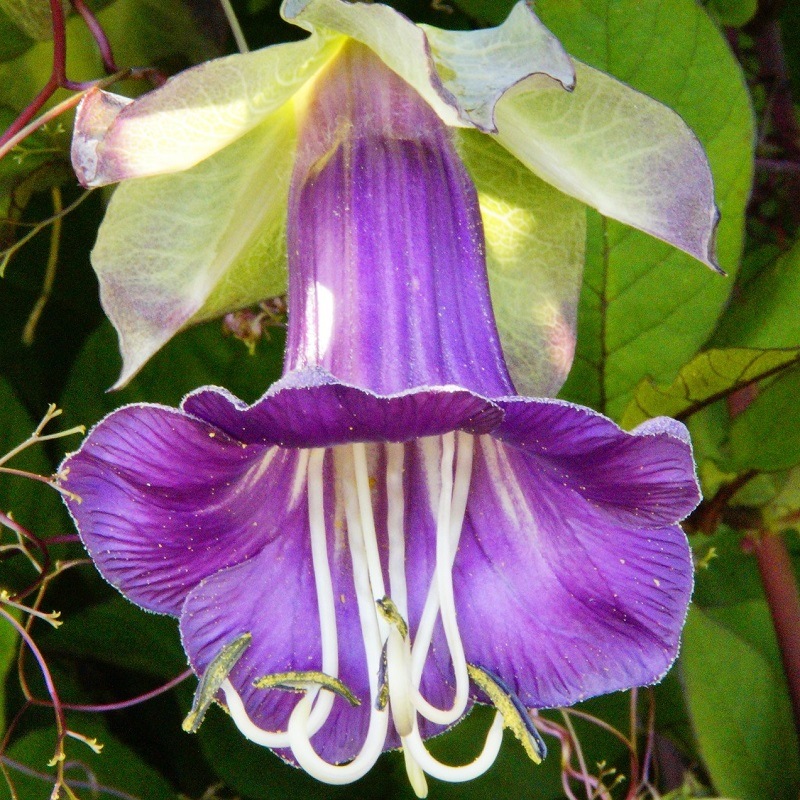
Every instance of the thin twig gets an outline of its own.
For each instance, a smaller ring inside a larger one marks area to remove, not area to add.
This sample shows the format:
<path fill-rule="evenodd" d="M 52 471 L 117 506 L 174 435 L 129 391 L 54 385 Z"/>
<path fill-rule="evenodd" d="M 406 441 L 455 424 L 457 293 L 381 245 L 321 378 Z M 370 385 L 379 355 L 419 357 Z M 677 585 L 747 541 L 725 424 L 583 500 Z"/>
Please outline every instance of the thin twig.
<path fill-rule="evenodd" d="M 249 52 L 249 48 L 237 17 L 229 0 L 219 0 L 223 10 L 237 46 L 240 52 L 244 54 Z"/>
<path fill-rule="evenodd" d="M 163 685 L 151 691 L 127 700 L 108 704 L 93 705 L 62 703 L 62 707 L 66 710 L 94 713 L 103 713 L 120 710 L 138 705 L 169 691 L 190 677 L 193 673 L 192 669 L 188 669 Z M 36 706 L 52 706 L 51 702 L 43 699 L 33 698 L 29 701 Z"/>
<path fill-rule="evenodd" d="M 59 256 L 61 238 L 63 205 L 60 187 L 54 186 L 51 191 L 54 212 L 51 233 L 49 253 L 41 292 L 31 311 L 23 331 L 22 340 L 25 345 L 32 346 L 37 325 L 43 311 L 51 295 L 55 279 Z"/>

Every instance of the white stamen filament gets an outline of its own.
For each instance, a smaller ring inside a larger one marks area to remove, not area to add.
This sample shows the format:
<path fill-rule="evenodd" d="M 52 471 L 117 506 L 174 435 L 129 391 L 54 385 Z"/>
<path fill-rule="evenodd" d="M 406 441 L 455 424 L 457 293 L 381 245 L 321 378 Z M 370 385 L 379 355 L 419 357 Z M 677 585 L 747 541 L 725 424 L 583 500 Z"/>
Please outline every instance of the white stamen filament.
<path fill-rule="evenodd" d="M 370 712 L 367 733 L 358 754 L 347 764 L 334 764 L 319 756 L 310 739 L 329 719 L 336 695 L 318 686 L 307 690 L 292 711 L 286 732 L 264 731 L 251 721 L 238 693 L 227 680 L 223 686 L 229 708 L 238 727 L 249 739 L 272 748 L 290 748 L 299 765 L 316 779 L 339 786 L 359 779 L 373 766 L 385 746 L 390 714 L 402 744 L 408 777 L 418 798 L 427 796 L 425 773 L 442 780 L 456 782 L 468 781 L 486 771 L 495 760 L 502 740 L 503 719 L 499 713 L 488 732 L 483 750 L 472 763 L 456 767 L 442 764 L 428 752 L 419 730 L 417 714 L 436 724 L 450 725 L 462 716 L 469 701 L 469 677 L 456 615 L 452 570 L 463 524 L 472 470 L 474 437 L 463 433 L 450 433 L 442 436 L 439 481 L 428 486 L 439 494 L 436 506 L 436 563 L 415 637 L 407 630 L 409 614 L 406 562 L 404 475 L 406 444 L 385 444 L 387 568 L 394 617 L 377 603 L 387 597 L 374 514 L 366 445 L 358 443 L 334 448 L 333 454 L 337 493 L 343 505 L 355 593 L 368 672 Z M 308 500 L 310 536 L 321 633 L 322 671 L 334 678 L 340 677 L 335 601 L 327 548 L 324 497 L 324 449 L 313 449 L 308 459 Z M 419 693 L 437 619 L 441 618 L 455 680 L 454 704 L 448 709 L 435 708 Z M 384 658 L 389 701 L 381 707 L 379 677 Z"/>
<path fill-rule="evenodd" d="M 327 540 L 325 527 L 323 470 L 325 453 L 324 447 L 301 452 L 301 465 L 307 468 L 307 489 L 310 535 L 320 627 L 322 658 L 322 671 L 334 678 L 338 677 L 338 637 L 332 581 L 327 552 Z M 222 686 L 230 713 L 241 732 L 249 739 L 260 745 L 274 748 L 290 746 L 290 732 L 267 731 L 256 725 L 250 718 L 240 696 L 227 679 Z M 335 697 L 333 692 L 315 688 L 308 692 L 319 698 L 308 721 L 309 736 L 317 732 L 324 724 L 330 715 Z"/>
<path fill-rule="evenodd" d="M 322 671 L 332 677 L 339 678 L 338 638 L 334 595 L 330 567 L 328 558 L 324 506 L 324 477 L 323 472 L 325 449 L 316 448 L 311 451 L 308 464 L 308 500 L 311 546 L 320 626 Z M 328 690 L 321 690 L 308 721 L 311 734 L 318 731 L 327 720 L 330 715 L 335 697 L 334 693 Z"/>
<path fill-rule="evenodd" d="M 496 759 L 502 743 L 503 733 L 503 716 L 498 712 L 487 734 L 484 746 L 480 754 L 470 763 L 455 767 L 443 764 L 434 758 L 427 749 L 422 739 L 416 724 L 410 736 L 404 738 L 402 742 L 404 749 L 408 751 L 421 769 L 426 773 L 437 779 L 448 782 L 465 782 L 475 779 L 487 771 L 492 765 Z"/>
<path fill-rule="evenodd" d="M 371 491 L 366 454 L 366 446 L 362 443 L 354 443 L 352 447 L 354 469 L 364 546 L 366 552 L 370 583 L 373 591 L 373 598 L 376 602 L 386 595 L 375 526 L 372 509 Z"/>
<path fill-rule="evenodd" d="M 403 473 L 405 447 L 398 443 L 388 443 L 386 447 L 387 469 L 386 483 L 387 497 L 387 536 L 389 544 L 389 577 L 392 600 L 403 620 L 408 620 L 407 587 L 405 569 L 405 530 L 404 521 L 405 511 Z M 401 737 L 409 734 L 413 727 L 415 711 L 411 698 L 412 685 L 410 677 L 411 653 L 409 636 L 403 637 L 395 625 L 391 627 L 387 643 L 387 677 L 391 710 L 395 728 Z"/>
<path fill-rule="evenodd" d="M 271 748 L 283 748 L 289 745 L 288 733 L 279 731 L 274 732 L 265 730 L 256 725 L 250 718 L 242 700 L 239 694 L 227 678 L 222 684 L 222 688 L 230 715 L 241 733 L 248 739 L 259 745 Z"/>
<path fill-rule="evenodd" d="M 288 728 L 291 749 L 300 766 L 314 778 L 337 786 L 357 780 L 368 772 L 381 754 L 388 730 L 389 708 L 379 709 L 377 703 L 379 690 L 377 672 L 382 656 L 382 635 L 373 595 L 374 588 L 368 541 L 372 535 L 378 570 L 380 566 L 372 516 L 365 451 L 362 444 L 361 454 L 356 452 L 356 446 L 337 448 L 336 467 L 342 470 L 342 481 L 349 548 L 352 562 L 354 582 L 365 652 L 365 662 L 369 666 L 370 700 L 370 715 L 367 735 L 360 751 L 352 761 L 342 765 L 330 763 L 321 758 L 311 744 L 308 726 L 311 698 L 308 694 L 299 701 L 290 718 Z M 369 508 L 368 518 L 364 519 L 365 501 Z M 359 483 L 366 486 L 366 499 Z M 359 454 L 363 461 L 359 465 Z"/>
<path fill-rule="evenodd" d="M 464 712 L 468 699 L 469 681 L 463 647 L 457 625 L 452 583 L 452 568 L 462 529 L 472 470 L 474 440 L 471 435 L 459 433 L 455 480 L 452 476 L 453 445 L 443 437 L 441 501 L 439 511 L 436 547 L 437 556 L 435 577 L 430 586 L 412 650 L 412 675 L 413 701 L 419 713 L 434 723 L 448 725 L 456 721 Z M 456 691 L 451 709 L 439 709 L 430 704 L 418 691 L 431 643 L 437 616 L 440 612 L 456 680 Z"/>
<path fill-rule="evenodd" d="M 386 487 L 387 493 L 387 530 L 389 545 L 389 579 L 392 599 L 403 619 L 408 620 L 408 605 L 405 572 L 405 503 L 403 477 L 405 446 L 400 443 L 387 443 L 386 447 L 387 467 Z"/>

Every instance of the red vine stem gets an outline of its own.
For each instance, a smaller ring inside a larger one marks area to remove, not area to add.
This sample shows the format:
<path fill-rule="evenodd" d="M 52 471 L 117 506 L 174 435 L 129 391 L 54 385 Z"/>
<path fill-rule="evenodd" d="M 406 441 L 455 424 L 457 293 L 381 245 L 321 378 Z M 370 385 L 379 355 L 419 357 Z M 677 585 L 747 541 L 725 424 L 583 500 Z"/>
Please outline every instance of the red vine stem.
<path fill-rule="evenodd" d="M 50 0 L 50 6 L 52 18 L 53 44 L 53 62 L 50 75 L 46 83 L 34 99 L 20 114 L 0 139 L 0 147 L 4 144 L 27 125 L 34 118 L 57 89 L 66 84 L 66 36 L 64 15 L 61 0 Z"/>
<path fill-rule="evenodd" d="M 115 61 L 110 43 L 101 25 L 93 13 L 87 6 L 83 0 L 71 0 L 72 5 L 81 17 L 94 38 L 99 50 L 106 71 L 110 73 L 114 73 L 119 71 Z"/>
<path fill-rule="evenodd" d="M 187 669 L 163 685 L 151 691 L 124 701 L 114 703 L 95 705 L 61 703 L 61 707 L 66 710 L 93 713 L 101 713 L 125 709 L 145 702 L 169 691 L 181 683 L 193 674 L 192 669 Z M 36 698 L 32 698 L 28 701 L 33 705 L 49 707 L 53 705 L 51 701 Z"/>
<path fill-rule="evenodd" d="M 779 534 L 763 532 L 760 536 L 752 538 L 762 583 L 768 603 L 781 653 L 784 670 L 787 679 L 796 729 L 800 738 L 800 598 L 790 556 L 783 537 Z"/>
<path fill-rule="evenodd" d="M 93 86 L 107 86 L 126 77 L 150 80 L 155 86 L 165 82 L 165 76 L 156 68 L 135 68 L 120 70 L 116 65 L 110 43 L 100 23 L 83 0 L 72 0 L 72 4 L 83 20 L 96 42 L 106 71 L 111 73 L 107 78 L 95 81 L 81 82 L 70 81 L 66 74 L 67 47 L 65 18 L 60 0 L 49 0 L 52 14 L 53 62 L 49 78 L 34 99 L 18 116 L 0 138 L 0 158 L 21 141 L 45 123 L 78 104 L 85 91 Z M 79 93 L 63 101 L 37 119 L 37 115 L 59 88 L 75 91 Z"/>
<path fill-rule="evenodd" d="M 56 721 L 57 736 L 56 757 L 63 756 L 63 742 L 67 732 L 66 720 L 61 702 L 45 659 L 26 627 L 22 625 L 10 614 L 0 606 L 0 615 L 15 628 L 38 662 L 46 688 L 51 699 Z M 26 685 L 22 690 L 26 696 L 26 700 L 31 701 Z M 60 770 L 60 758 L 59 760 L 59 772 Z"/>

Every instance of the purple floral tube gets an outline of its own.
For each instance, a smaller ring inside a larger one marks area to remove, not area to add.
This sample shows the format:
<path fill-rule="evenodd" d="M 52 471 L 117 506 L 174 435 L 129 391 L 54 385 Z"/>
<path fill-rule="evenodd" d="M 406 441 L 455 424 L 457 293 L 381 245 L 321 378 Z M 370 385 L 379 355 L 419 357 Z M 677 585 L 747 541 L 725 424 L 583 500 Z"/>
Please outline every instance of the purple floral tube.
<path fill-rule="evenodd" d="M 250 407 L 218 387 L 202 387 L 185 398 L 179 410 L 148 404 L 127 405 L 103 419 L 62 466 L 63 487 L 79 499 L 66 500 L 83 541 L 104 578 L 145 609 L 176 616 L 190 664 L 245 735 L 328 783 L 347 783 L 365 775 L 383 750 L 402 746 L 413 789 L 424 797 L 425 773 L 444 780 L 469 780 L 491 766 L 506 723 L 536 759 L 544 749 L 523 710 L 567 705 L 591 696 L 659 681 L 675 659 L 693 582 L 688 542 L 679 524 L 700 499 L 687 431 L 672 419 L 655 419 L 628 433 L 597 412 L 559 400 L 517 397 L 507 371 L 495 326 L 486 275 L 482 224 L 475 191 L 442 123 L 417 94 L 362 46 L 352 43 L 317 79 L 301 127 L 288 216 L 289 314 L 284 376 Z M 462 719 L 476 699 L 499 708 L 482 752 L 472 764 L 450 767 L 432 758 L 423 741 Z"/>

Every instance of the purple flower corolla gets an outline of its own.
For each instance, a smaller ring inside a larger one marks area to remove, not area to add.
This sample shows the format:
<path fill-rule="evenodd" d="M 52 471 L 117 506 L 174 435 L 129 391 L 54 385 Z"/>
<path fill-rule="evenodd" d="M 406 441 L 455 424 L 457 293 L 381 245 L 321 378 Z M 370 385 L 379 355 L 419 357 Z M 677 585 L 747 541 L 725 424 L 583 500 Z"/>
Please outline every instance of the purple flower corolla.
<path fill-rule="evenodd" d="M 84 543 L 104 577 L 142 608 L 179 617 L 182 640 L 194 671 L 212 683 L 243 735 L 276 751 L 322 781 L 345 784 L 364 775 L 384 749 L 401 746 L 414 791 L 425 796 L 425 773 L 444 780 L 465 781 L 489 768 L 498 751 L 505 721 L 538 758 L 542 748 L 514 709 L 552 707 L 661 679 L 675 658 L 693 581 L 689 548 L 678 522 L 696 506 L 698 491 L 686 430 L 674 420 L 654 419 L 629 434 L 593 411 L 560 400 L 517 397 L 503 357 L 489 297 L 482 222 L 475 187 L 454 150 L 450 132 L 417 93 L 362 46 L 350 42 L 315 82 L 301 119 L 288 211 L 289 319 L 284 376 L 251 407 L 221 389 L 207 386 L 185 397 L 180 410 L 145 403 L 124 407 L 100 422 L 62 467 L 64 488 L 81 499 L 67 501 Z M 476 699 L 499 707 L 483 750 L 474 763 L 456 767 L 439 763 L 423 741 L 459 721 Z"/>

